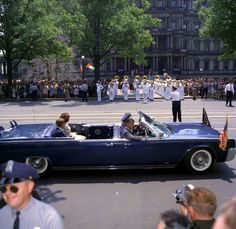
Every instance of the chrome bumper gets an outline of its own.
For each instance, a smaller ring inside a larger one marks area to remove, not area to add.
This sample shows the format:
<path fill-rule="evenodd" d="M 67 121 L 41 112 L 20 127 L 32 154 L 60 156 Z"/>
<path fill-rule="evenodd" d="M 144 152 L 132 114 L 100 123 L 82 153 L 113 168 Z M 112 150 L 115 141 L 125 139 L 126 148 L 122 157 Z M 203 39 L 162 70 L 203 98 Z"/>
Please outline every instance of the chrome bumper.
<path fill-rule="evenodd" d="M 225 162 L 226 161 L 230 161 L 234 159 L 236 154 L 236 148 L 229 148 L 227 154 Z"/>

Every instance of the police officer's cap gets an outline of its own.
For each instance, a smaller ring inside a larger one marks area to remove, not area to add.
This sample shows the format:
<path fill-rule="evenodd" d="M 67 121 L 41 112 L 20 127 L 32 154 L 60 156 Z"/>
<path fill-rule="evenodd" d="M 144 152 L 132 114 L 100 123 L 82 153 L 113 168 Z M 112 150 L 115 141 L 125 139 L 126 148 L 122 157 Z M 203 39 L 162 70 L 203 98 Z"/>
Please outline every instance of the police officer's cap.
<path fill-rule="evenodd" d="M 131 113 L 127 112 L 128 113 L 125 113 L 121 120 L 123 122 L 129 121 L 127 120 L 131 117 Z"/>
<path fill-rule="evenodd" d="M 30 165 L 26 165 L 28 164 L 18 162 L 11 160 L 9 160 L 9 161 L 0 165 L 0 168 L 2 172 L 2 176 L 0 181 L 0 185 L 4 185 L 10 183 L 14 183 L 21 182 L 25 180 L 33 180 L 38 178 L 39 177 L 36 170 Z"/>

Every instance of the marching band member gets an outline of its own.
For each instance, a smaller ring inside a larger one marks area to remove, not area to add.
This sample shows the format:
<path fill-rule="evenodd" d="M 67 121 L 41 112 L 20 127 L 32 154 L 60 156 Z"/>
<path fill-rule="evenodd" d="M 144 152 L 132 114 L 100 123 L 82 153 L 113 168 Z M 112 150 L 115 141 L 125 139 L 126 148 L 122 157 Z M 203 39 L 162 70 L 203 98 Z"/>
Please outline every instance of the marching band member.
<path fill-rule="evenodd" d="M 169 80 L 166 80 L 164 83 L 164 99 L 166 100 L 170 100 L 170 96 L 172 92 L 172 88 L 170 84 Z"/>
<path fill-rule="evenodd" d="M 97 81 L 96 85 L 97 99 L 98 102 L 101 102 L 101 95 L 103 88 L 103 87 L 100 81 Z"/>
<path fill-rule="evenodd" d="M 149 100 L 152 101 L 154 100 L 155 86 L 153 81 L 152 81 L 149 87 Z"/>
<path fill-rule="evenodd" d="M 146 103 L 144 104 L 148 103 L 149 88 L 149 85 L 146 80 L 144 80 L 142 85 L 143 93 L 143 103 Z"/>
<path fill-rule="evenodd" d="M 176 90 L 178 90 L 180 94 L 181 100 L 184 100 L 184 87 L 182 83 L 180 81 L 178 84 L 178 89 Z"/>
<path fill-rule="evenodd" d="M 142 87 L 140 83 L 139 82 L 139 76 L 136 76 L 136 79 L 135 79 L 133 84 L 135 97 L 136 101 L 140 101 L 140 91 Z"/>
<path fill-rule="evenodd" d="M 115 76 L 114 84 L 115 96 L 119 95 L 118 94 L 118 90 L 119 80 L 119 76 Z"/>
<path fill-rule="evenodd" d="M 115 86 L 113 80 L 111 80 L 108 85 L 109 100 L 112 101 L 114 100 L 115 96 Z"/>
<path fill-rule="evenodd" d="M 124 101 L 128 101 L 129 86 L 128 79 L 126 76 L 123 82 L 122 89 L 122 90 L 124 97 Z"/>

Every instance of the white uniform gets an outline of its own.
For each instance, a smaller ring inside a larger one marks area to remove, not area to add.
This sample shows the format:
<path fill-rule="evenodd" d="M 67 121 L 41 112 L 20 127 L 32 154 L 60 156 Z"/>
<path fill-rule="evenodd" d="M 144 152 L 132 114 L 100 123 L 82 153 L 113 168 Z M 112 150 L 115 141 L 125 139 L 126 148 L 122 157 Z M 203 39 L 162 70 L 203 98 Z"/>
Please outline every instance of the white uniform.
<path fill-rule="evenodd" d="M 145 83 L 142 84 L 143 94 L 143 102 L 146 103 L 148 102 L 149 90 L 149 84 L 145 82 Z"/>
<path fill-rule="evenodd" d="M 128 101 L 129 87 L 129 83 L 128 82 L 124 82 L 122 86 L 122 90 L 124 98 L 124 101 Z"/>
<path fill-rule="evenodd" d="M 140 91 L 142 87 L 139 83 L 138 79 L 137 81 L 136 79 L 133 84 L 135 97 L 136 101 L 140 101 Z"/>
<path fill-rule="evenodd" d="M 154 95 L 155 89 L 154 84 L 151 84 L 149 87 L 149 100 L 153 101 L 154 99 Z"/>
<path fill-rule="evenodd" d="M 178 89 L 177 90 L 179 91 L 181 99 L 182 101 L 184 98 L 184 88 L 183 84 L 180 83 Z"/>
<path fill-rule="evenodd" d="M 97 99 L 100 103 L 101 99 L 101 95 L 103 88 L 102 84 L 100 83 L 96 83 L 96 89 L 97 95 Z"/>
<path fill-rule="evenodd" d="M 172 92 L 172 88 L 167 82 L 166 85 L 164 87 L 164 99 L 166 100 L 170 100 L 170 97 Z"/>
<path fill-rule="evenodd" d="M 115 80 L 114 84 L 115 96 L 119 95 L 118 94 L 118 89 L 119 81 L 117 80 Z"/>
<path fill-rule="evenodd" d="M 110 82 L 108 86 L 109 100 L 112 101 L 114 100 L 115 94 L 115 89 L 114 84 Z"/>

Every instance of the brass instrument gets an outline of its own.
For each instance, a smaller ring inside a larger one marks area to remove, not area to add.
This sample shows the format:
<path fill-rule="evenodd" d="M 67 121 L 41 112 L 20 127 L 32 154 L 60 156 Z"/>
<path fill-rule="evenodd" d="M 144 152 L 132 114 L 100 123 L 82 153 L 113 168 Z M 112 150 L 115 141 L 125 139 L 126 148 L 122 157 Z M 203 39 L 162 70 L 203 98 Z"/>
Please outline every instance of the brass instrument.
<path fill-rule="evenodd" d="M 117 74 L 114 78 L 115 80 L 119 80 L 119 76 Z"/>

